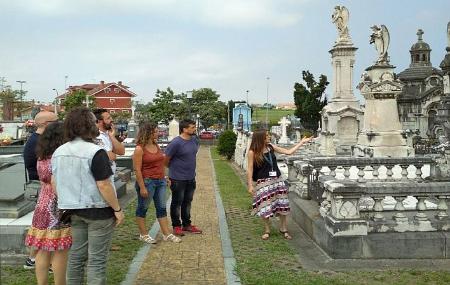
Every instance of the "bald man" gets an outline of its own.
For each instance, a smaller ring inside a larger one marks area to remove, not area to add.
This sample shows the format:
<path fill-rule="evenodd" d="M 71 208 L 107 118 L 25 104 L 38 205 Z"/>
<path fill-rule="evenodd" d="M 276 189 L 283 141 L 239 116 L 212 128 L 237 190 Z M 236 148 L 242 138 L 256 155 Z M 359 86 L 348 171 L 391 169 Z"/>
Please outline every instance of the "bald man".
<path fill-rule="evenodd" d="M 35 117 L 35 124 L 37 128 L 35 132 L 30 136 L 25 145 L 23 154 L 24 158 L 25 168 L 27 169 L 28 175 L 29 180 L 39 180 L 36 167 L 37 161 L 36 153 L 35 153 L 37 142 L 39 137 L 44 131 L 47 125 L 51 122 L 57 121 L 57 116 L 55 113 L 47 111 L 40 111 Z"/>
<path fill-rule="evenodd" d="M 35 180 L 39 181 L 39 177 L 37 173 L 37 165 L 36 148 L 39 137 L 42 134 L 49 123 L 57 121 L 57 116 L 55 113 L 47 111 L 42 111 L 35 115 L 35 124 L 37 128 L 35 132 L 30 136 L 25 145 L 23 154 L 25 166 L 28 176 L 28 180 Z M 30 256 L 26 260 L 24 266 L 25 269 L 34 269 L 35 265 L 35 259 L 36 251 L 30 248 Z"/>

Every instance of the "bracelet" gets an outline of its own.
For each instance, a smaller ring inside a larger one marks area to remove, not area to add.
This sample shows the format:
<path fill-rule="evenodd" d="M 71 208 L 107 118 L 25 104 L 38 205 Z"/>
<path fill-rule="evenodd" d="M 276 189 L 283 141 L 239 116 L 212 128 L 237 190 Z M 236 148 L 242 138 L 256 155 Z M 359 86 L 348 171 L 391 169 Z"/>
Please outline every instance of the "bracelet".
<path fill-rule="evenodd" d="M 120 210 L 115 210 L 113 209 L 114 212 L 121 212 L 122 210 L 120 206 L 119 209 Z"/>

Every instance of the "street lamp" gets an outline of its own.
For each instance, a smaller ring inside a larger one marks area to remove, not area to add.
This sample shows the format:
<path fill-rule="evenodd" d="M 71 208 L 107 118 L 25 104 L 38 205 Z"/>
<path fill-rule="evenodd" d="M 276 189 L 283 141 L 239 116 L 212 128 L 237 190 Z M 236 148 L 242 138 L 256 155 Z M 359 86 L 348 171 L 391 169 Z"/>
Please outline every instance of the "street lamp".
<path fill-rule="evenodd" d="M 193 91 L 187 91 L 186 94 L 187 94 L 188 104 L 188 109 L 189 119 L 191 119 L 191 101 L 193 97 Z"/>
<path fill-rule="evenodd" d="M 56 96 L 54 104 L 54 111 L 56 115 L 58 114 L 57 109 L 57 105 L 59 94 L 57 89 L 55 88 L 51 89 L 54 90 L 56 92 Z"/>
<path fill-rule="evenodd" d="M 67 88 L 67 83 L 68 75 L 65 75 L 65 81 L 64 85 L 65 83 L 64 92 L 66 92 Z"/>
<path fill-rule="evenodd" d="M 249 104 L 248 97 L 249 91 L 250 90 L 246 90 L 246 102 L 248 106 Z"/>
<path fill-rule="evenodd" d="M 19 80 L 15 82 L 20 83 L 20 103 L 21 101 L 20 110 L 20 120 L 23 121 L 22 113 L 23 103 L 23 84 L 27 82 L 26 81 L 20 80 Z"/>
<path fill-rule="evenodd" d="M 227 130 L 231 129 L 230 128 L 230 101 L 228 101 L 227 104 Z"/>
<path fill-rule="evenodd" d="M 266 80 L 267 80 L 266 97 L 266 119 L 265 117 L 266 123 L 266 128 L 267 130 L 269 125 L 268 122 L 268 111 L 269 107 L 268 103 L 269 93 L 269 83 L 270 77 L 267 77 Z"/>

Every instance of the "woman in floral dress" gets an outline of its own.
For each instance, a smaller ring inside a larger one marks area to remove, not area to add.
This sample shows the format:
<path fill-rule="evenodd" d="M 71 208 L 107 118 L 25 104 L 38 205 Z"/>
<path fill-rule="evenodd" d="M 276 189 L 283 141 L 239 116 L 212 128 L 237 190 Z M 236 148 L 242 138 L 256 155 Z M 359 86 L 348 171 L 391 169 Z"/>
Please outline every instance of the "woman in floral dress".
<path fill-rule="evenodd" d="M 25 240 L 25 245 L 33 248 L 37 250 L 35 268 L 36 276 L 38 284 L 48 284 L 48 276 L 49 268 L 51 264 L 54 274 L 55 285 L 66 284 L 66 268 L 68 251 L 72 243 L 71 231 L 70 226 L 60 223 L 58 214 L 56 193 L 52 187 L 51 182 L 51 157 L 53 153 L 59 146 L 63 144 L 63 124 L 60 122 L 55 122 L 48 125 L 46 129 L 39 139 L 37 146 L 36 153 L 38 158 L 37 169 L 41 185 L 39 196 L 35 209 L 31 226 Z"/>

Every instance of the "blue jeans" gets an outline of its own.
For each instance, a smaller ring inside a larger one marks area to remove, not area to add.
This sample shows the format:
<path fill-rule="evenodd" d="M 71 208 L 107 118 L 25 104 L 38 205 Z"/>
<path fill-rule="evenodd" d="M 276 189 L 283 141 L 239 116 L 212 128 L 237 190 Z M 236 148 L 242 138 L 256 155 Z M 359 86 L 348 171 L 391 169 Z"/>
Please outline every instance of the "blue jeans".
<path fill-rule="evenodd" d="M 69 252 L 69 256 L 67 270 L 67 285 L 77 285 L 84 284 L 84 271 L 87 262 L 87 285 L 96 284 L 101 285 L 106 284 L 106 265 L 116 220 L 112 218 L 101 220 L 96 220 L 88 219 L 72 214 L 71 221 L 73 243 Z"/>
<path fill-rule="evenodd" d="M 145 218 L 151 200 L 154 200 L 156 211 L 156 218 L 162 218 L 167 216 L 166 205 L 166 179 L 157 179 L 145 178 L 144 181 L 145 186 L 149 194 L 147 198 L 143 198 L 140 194 L 140 187 L 136 182 L 135 186 L 137 193 L 138 199 L 138 203 L 136 211 L 136 217 Z"/>
<path fill-rule="evenodd" d="M 190 214 L 191 207 L 191 203 L 193 199 L 194 193 L 196 187 L 196 183 L 195 179 L 191 180 L 179 180 L 171 179 L 171 184 L 170 188 L 172 192 L 172 199 L 170 209 L 170 213 L 173 227 L 183 226 L 186 227 L 191 225 Z M 181 216 L 181 222 L 180 219 L 180 214 Z"/>

